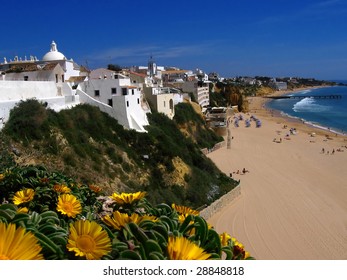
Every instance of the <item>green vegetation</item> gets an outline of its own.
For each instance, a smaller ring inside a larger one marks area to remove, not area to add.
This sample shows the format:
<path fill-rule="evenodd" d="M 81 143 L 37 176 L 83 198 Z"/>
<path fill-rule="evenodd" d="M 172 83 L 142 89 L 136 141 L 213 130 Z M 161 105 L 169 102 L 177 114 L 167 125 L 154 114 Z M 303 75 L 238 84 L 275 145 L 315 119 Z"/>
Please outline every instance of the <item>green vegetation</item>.
<path fill-rule="evenodd" d="M 7 144 L 16 147 L 22 155 L 13 155 L 11 148 L 7 148 L 8 154 L 3 156 L 7 158 L 9 167 L 13 163 L 9 159 L 11 155 L 19 162 L 26 162 L 20 159 L 29 157 L 33 161 L 49 170 L 62 172 L 67 175 L 84 184 L 97 184 L 103 187 L 108 194 L 116 190 L 137 191 L 147 191 L 150 203 L 156 203 L 160 202 L 182 204 L 196 208 L 210 203 L 235 187 L 237 183 L 218 170 L 211 160 L 204 156 L 200 149 L 213 146 L 222 139 L 205 127 L 203 121 L 187 103 L 177 107 L 176 116 L 174 122 L 161 113 L 153 113 L 148 116 L 151 125 L 147 127 L 148 133 L 138 133 L 132 130 L 126 130 L 113 119 L 95 107 L 87 105 L 79 105 L 71 109 L 57 112 L 46 109 L 44 105 L 34 100 L 29 100 L 21 103 L 11 111 L 10 119 L 5 126 L 1 134 Z M 195 129 L 190 138 L 186 137 L 179 128 L 185 123 L 195 124 Z M 176 169 L 184 170 L 181 175 Z"/>
<path fill-rule="evenodd" d="M 204 121 L 201 115 L 196 113 L 191 105 L 187 103 L 181 103 L 175 106 L 175 113 L 174 120 L 178 127 L 184 127 L 191 137 L 197 144 L 201 148 L 211 148 L 217 143 L 223 141 L 223 137 L 216 135 L 212 130 L 208 129 L 204 126 Z"/>
<path fill-rule="evenodd" d="M 48 123 L 48 116 L 49 114 L 44 105 L 39 103 L 36 100 L 32 99 L 25 102 L 22 101 L 19 105 L 15 110 L 11 110 L 9 120 L 5 127 L 4 131 L 8 134 L 13 136 L 15 140 L 22 140 L 26 144 L 33 140 L 38 140 L 49 136 Z"/>
<path fill-rule="evenodd" d="M 227 82 L 225 83 L 216 83 L 216 87 L 218 91 L 217 93 L 211 93 L 210 96 L 215 106 L 225 106 L 223 107 L 232 106 L 238 106 L 238 111 L 244 111 L 246 108 L 244 100 L 245 100 L 245 96 L 250 96 L 255 94 L 257 87 L 252 85 L 252 86 L 242 84 L 233 82 Z"/>
<path fill-rule="evenodd" d="M 92 185 L 82 185 L 59 172 L 50 172 L 42 167 L 28 166 L 26 167 L 11 167 L 0 174 L 0 230 L 1 234 L 0 243 L 0 255 L 2 259 L 19 260 L 127 260 L 202 260 L 209 259 L 218 260 L 253 259 L 242 244 L 225 232 L 220 234 L 213 228 L 208 225 L 205 219 L 200 216 L 199 212 L 185 206 L 161 203 L 154 205 L 147 200 L 145 192 L 127 193 L 114 193 L 110 196 L 105 196 L 101 189 Z M 230 270 L 224 274 L 232 275 Z"/>
<path fill-rule="evenodd" d="M 113 71 L 117 72 L 121 72 L 122 71 L 122 67 L 117 64 L 108 64 L 107 67 L 107 69 Z"/>

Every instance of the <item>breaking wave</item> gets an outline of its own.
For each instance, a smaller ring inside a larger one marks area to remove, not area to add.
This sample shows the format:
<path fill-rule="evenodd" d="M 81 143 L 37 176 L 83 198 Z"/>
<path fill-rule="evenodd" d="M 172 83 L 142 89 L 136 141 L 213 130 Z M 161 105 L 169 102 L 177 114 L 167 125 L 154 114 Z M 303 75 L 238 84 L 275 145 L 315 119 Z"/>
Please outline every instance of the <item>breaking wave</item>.
<path fill-rule="evenodd" d="M 325 112 L 331 110 L 331 106 L 327 106 L 318 104 L 315 99 L 311 97 L 307 97 L 298 102 L 293 105 L 293 111 L 296 112 L 318 113 Z"/>

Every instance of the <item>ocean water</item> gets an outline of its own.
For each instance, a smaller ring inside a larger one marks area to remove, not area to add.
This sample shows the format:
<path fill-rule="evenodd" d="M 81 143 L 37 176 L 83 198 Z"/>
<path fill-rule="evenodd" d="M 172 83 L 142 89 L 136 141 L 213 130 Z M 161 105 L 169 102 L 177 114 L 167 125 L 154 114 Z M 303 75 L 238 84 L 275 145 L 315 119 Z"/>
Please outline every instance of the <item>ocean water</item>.
<path fill-rule="evenodd" d="M 272 100 L 266 104 L 267 108 L 280 111 L 284 115 L 300 119 L 303 121 L 324 129 L 328 129 L 340 133 L 347 134 L 347 86 L 334 86 L 332 87 L 327 87 L 314 89 L 310 89 L 288 94 L 291 96 L 302 96 L 302 99 L 284 99 Z M 319 99 L 311 98 L 308 96 L 318 96 L 321 95 L 341 95 L 342 99 Z"/>

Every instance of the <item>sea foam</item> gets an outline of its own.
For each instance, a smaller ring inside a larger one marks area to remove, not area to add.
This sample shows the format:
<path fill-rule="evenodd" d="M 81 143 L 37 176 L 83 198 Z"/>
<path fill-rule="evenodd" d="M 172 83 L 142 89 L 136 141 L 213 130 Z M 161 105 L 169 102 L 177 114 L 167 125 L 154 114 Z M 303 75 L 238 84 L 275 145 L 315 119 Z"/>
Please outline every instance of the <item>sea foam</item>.
<path fill-rule="evenodd" d="M 308 97 L 301 100 L 293 105 L 293 111 L 296 112 L 318 113 L 319 113 L 331 110 L 331 106 L 322 105 L 317 103 L 315 99 L 311 97 Z"/>

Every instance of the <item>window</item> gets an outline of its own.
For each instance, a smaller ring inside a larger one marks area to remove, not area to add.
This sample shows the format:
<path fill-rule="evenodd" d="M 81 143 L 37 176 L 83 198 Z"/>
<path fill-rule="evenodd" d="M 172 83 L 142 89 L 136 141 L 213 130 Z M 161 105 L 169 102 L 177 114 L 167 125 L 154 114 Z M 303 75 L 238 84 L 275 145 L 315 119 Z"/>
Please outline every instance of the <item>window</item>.
<path fill-rule="evenodd" d="M 56 83 L 58 83 L 58 74 L 55 75 Z"/>
<path fill-rule="evenodd" d="M 100 96 L 100 91 L 98 90 L 94 90 L 94 95 L 96 96 Z"/>
<path fill-rule="evenodd" d="M 64 84 L 64 75 L 61 75 L 61 79 Z"/>
<path fill-rule="evenodd" d="M 132 90 L 132 94 L 133 96 L 135 92 L 133 88 Z"/>
<path fill-rule="evenodd" d="M 28 79 L 28 76 L 24 76 L 24 81 L 28 81 L 29 77 Z"/>
<path fill-rule="evenodd" d="M 138 97 L 137 100 L 137 104 L 140 104 L 140 101 Z"/>
<path fill-rule="evenodd" d="M 127 95 L 128 94 L 127 89 L 128 88 L 122 88 L 122 95 Z"/>
<path fill-rule="evenodd" d="M 164 107 L 166 107 L 166 102 L 164 100 Z"/>
<path fill-rule="evenodd" d="M 113 94 L 117 94 L 117 88 L 111 88 L 111 93 Z"/>
<path fill-rule="evenodd" d="M 113 105 L 113 100 L 112 99 L 108 99 L 108 105 L 112 107 Z"/>
<path fill-rule="evenodd" d="M 125 102 L 127 103 L 127 107 L 129 107 L 129 101 Z"/>

